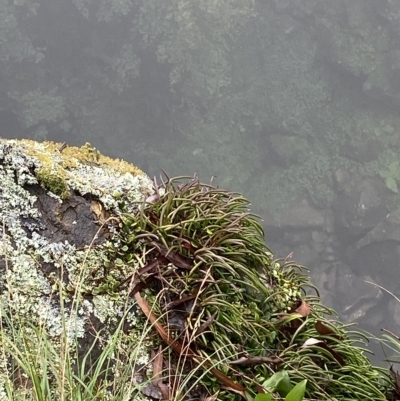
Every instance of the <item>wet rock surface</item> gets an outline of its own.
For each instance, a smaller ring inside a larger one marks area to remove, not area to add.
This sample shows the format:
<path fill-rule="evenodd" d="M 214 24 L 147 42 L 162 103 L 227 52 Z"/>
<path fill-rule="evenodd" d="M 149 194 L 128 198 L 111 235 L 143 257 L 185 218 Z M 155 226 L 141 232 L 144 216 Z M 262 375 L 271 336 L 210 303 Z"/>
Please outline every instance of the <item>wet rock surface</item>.
<path fill-rule="evenodd" d="M 364 183 L 362 188 L 344 191 L 339 194 L 333 206 L 333 220 L 336 226 L 336 232 L 340 233 L 340 240 L 344 242 L 353 242 L 365 235 L 375 227 L 380 221 L 386 217 L 388 211 L 385 205 L 382 201 L 384 200 L 383 194 L 385 193 L 382 183 L 370 180 Z"/>
<path fill-rule="evenodd" d="M 41 216 L 41 227 L 36 231 L 42 236 L 46 238 L 53 243 L 62 242 L 66 241 L 70 244 L 79 247 L 89 246 L 91 243 L 96 244 L 104 243 L 105 239 L 111 235 L 107 226 L 99 227 L 99 223 L 95 214 L 91 206 L 90 196 L 84 197 L 77 195 L 72 195 L 61 203 L 55 198 L 49 195 L 46 190 L 38 185 L 33 186 L 26 186 L 26 190 L 37 199 L 32 206 L 37 209 Z M 31 222 L 22 220 L 22 224 L 26 229 L 27 235 L 29 235 L 29 226 Z"/>

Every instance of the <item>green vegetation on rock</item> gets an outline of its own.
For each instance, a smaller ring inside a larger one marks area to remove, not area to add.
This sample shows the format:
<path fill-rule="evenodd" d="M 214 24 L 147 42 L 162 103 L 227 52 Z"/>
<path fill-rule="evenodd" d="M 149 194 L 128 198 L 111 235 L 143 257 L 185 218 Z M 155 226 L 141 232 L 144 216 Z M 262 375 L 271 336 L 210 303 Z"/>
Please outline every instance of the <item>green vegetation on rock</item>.
<path fill-rule="evenodd" d="M 338 400 L 390 399 L 394 384 L 387 370 L 373 367 L 357 343 L 365 341 L 365 336 L 332 319 L 333 312 L 319 302 L 318 293 L 295 262 L 288 260 L 275 260 L 265 241 L 258 217 L 248 211 L 249 203 L 242 195 L 201 183 L 195 178 L 167 178 L 160 186 L 142 175 L 111 168 L 112 160 L 104 158 L 87 145 L 81 150 L 96 156 L 85 160 L 73 159 L 73 175 L 65 179 L 71 196 L 62 198 L 39 185 L 38 173 L 45 153 L 48 158 L 53 153 L 53 172 L 62 167 L 68 173 L 55 143 L 1 141 L 0 146 L 0 183 L 0 215 L 3 223 L 0 267 L 1 271 L 0 400 L 31 400 L 63 399 L 74 400 L 147 400 L 151 398 L 181 400 L 185 397 L 216 397 L 220 400 L 263 399 L 269 394 L 271 400 L 299 401 L 303 399 Z M 80 230 L 91 224 L 100 226 L 82 247 L 75 244 L 80 232 L 71 231 L 76 224 Z M 82 208 L 73 222 L 58 216 L 57 211 L 84 205 L 92 212 L 92 222 Z M 69 240 L 44 227 L 55 223 Z M 87 186 L 80 186 L 83 176 Z M 44 201 L 50 208 L 40 208 Z M 116 165 L 129 166 L 117 160 Z"/>

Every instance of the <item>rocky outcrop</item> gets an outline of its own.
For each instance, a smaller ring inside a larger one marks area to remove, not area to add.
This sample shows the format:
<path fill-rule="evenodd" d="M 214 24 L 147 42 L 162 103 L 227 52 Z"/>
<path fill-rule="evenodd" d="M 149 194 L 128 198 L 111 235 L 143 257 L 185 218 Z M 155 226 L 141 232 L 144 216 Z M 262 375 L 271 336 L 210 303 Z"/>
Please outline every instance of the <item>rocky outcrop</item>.
<path fill-rule="evenodd" d="M 122 359 L 129 349 L 129 344 L 142 334 L 142 327 L 135 325 L 139 312 L 127 295 L 127 289 L 115 290 L 117 286 L 133 273 L 128 267 L 111 261 L 109 255 L 115 246 L 112 240 L 118 226 L 117 219 L 123 209 L 127 212 L 134 210 L 137 204 L 153 192 L 152 182 L 141 170 L 126 162 L 109 159 L 87 144 L 81 148 L 71 147 L 62 148 L 58 143 L 2 140 L 0 144 L 0 294 L 2 328 L 10 337 L 22 332 L 32 341 L 31 347 L 39 349 L 38 343 L 45 337 L 56 353 L 74 358 L 86 355 L 90 360 L 96 360 L 123 320 L 127 322 L 122 329 L 131 334 L 120 346 Z M 0 394 L 3 390 L 13 366 L 13 357 L 3 355 L 0 362 Z M 150 355 L 144 344 L 137 358 L 146 361 Z M 35 336 L 34 328 L 40 328 L 42 335 Z M 70 341 L 62 342 L 63 332 Z M 99 332 L 104 342 L 99 341 Z"/>

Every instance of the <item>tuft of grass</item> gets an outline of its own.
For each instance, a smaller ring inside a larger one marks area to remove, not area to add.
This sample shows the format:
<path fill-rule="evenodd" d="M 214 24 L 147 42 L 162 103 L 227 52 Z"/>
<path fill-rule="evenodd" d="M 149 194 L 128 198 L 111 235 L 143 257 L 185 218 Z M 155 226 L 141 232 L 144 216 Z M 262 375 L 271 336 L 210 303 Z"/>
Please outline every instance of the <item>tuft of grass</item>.
<path fill-rule="evenodd" d="M 80 342 L 78 338 L 71 339 L 66 328 L 60 336 L 59 341 L 55 346 L 54 338 L 50 338 L 44 327 L 28 326 L 24 320 L 24 326 L 20 326 L 17 315 L 9 316 L 6 311 L 1 311 L 0 346 L 3 371 L 1 375 L 6 395 L 4 399 L 20 401 L 25 400 L 46 401 L 54 399 L 79 401 L 90 400 L 146 400 L 141 394 L 140 389 L 146 386 L 146 382 L 139 383 L 135 381 L 137 373 L 142 369 L 148 369 L 147 365 L 140 361 L 143 357 L 141 353 L 143 342 L 146 342 L 151 329 L 150 325 L 145 326 L 141 337 L 138 342 L 133 343 L 129 350 L 121 349 L 122 344 L 127 344 L 125 337 L 129 336 L 123 329 L 128 313 L 124 314 L 112 336 L 104 336 L 100 330 L 91 340 L 91 345 L 85 354 L 81 355 L 80 348 Z M 100 344 L 101 352 L 95 359 L 92 355 L 92 350 Z M 68 326 L 67 317 L 64 326 Z"/>

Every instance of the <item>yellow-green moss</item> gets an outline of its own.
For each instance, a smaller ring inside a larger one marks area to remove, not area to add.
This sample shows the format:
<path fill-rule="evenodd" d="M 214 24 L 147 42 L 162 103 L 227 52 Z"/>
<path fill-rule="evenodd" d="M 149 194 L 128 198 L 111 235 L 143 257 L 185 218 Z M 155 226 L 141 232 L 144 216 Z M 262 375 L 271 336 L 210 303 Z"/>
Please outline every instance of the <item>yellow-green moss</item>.
<path fill-rule="evenodd" d="M 65 173 L 61 167 L 55 165 L 53 166 L 47 166 L 47 165 L 37 170 L 36 176 L 39 181 L 44 188 L 57 195 L 62 199 L 67 199 L 70 193 L 68 186 L 65 179 Z"/>
<path fill-rule="evenodd" d="M 98 150 L 87 143 L 81 147 L 68 146 L 60 152 L 60 143 L 47 141 L 40 143 L 30 140 L 20 140 L 15 142 L 24 147 L 26 153 L 39 161 L 40 166 L 36 171 L 36 176 L 42 186 L 48 190 L 64 199 L 68 198 L 70 192 L 67 179 L 68 175 L 65 171 L 72 171 L 76 169 L 81 165 L 107 166 L 121 174 L 129 173 L 135 176 L 144 174 L 139 168 L 125 161 L 118 159 L 112 159 L 101 154 Z"/>
<path fill-rule="evenodd" d="M 134 175 L 134 176 L 138 175 L 143 174 L 143 171 L 138 168 L 130 163 L 123 160 L 117 159 L 113 159 L 109 157 L 103 155 L 95 148 L 90 145 L 90 143 L 86 143 L 86 144 L 79 148 L 73 146 L 65 148 L 61 154 L 63 158 L 64 165 L 68 168 L 74 168 L 76 165 L 75 159 L 76 160 L 83 163 L 94 163 L 98 165 L 106 165 L 112 168 L 122 174 L 125 173 L 130 173 Z M 56 144 L 57 148 L 60 144 Z"/>

